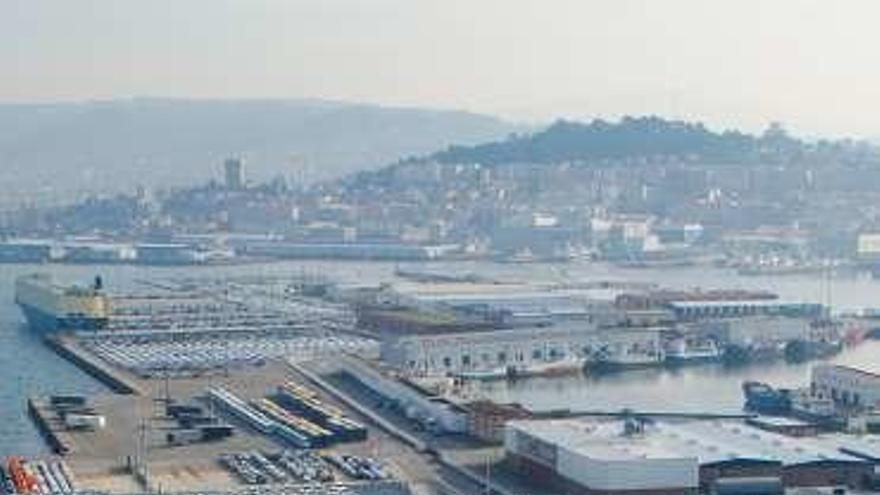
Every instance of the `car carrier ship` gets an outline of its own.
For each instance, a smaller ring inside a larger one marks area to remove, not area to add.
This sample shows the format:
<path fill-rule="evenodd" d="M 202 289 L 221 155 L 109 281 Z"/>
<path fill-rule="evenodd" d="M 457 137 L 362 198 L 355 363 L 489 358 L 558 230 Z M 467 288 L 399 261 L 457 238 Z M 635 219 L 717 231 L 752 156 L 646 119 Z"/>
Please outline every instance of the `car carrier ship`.
<path fill-rule="evenodd" d="M 34 274 L 20 277 L 16 280 L 15 293 L 15 302 L 20 307 L 32 329 L 39 332 L 48 332 L 70 330 L 97 330 L 107 328 L 109 312 L 109 298 L 104 292 L 101 277 L 97 276 L 91 286 L 63 286 L 56 283 L 50 276 L 43 274 Z"/>

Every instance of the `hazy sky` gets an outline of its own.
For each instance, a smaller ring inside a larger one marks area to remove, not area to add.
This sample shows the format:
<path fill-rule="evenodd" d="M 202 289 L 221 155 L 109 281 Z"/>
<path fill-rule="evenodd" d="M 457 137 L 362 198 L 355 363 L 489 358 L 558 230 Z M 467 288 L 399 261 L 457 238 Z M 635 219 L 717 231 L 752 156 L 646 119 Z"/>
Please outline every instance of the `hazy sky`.
<path fill-rule="evenodd" d="M 543 119 L 651 113 L 704 120 L 715 125 L 758 129 L 776 119 L 801 132 L 880 136 L 880 3 L 876 0 L 158 0 L 3 0 L 0 4 L 0 100 L 8 102 L 97 99 L 143 96 L 227 97 L 317 97 L 402 105 L 468 109 L 520 119 Z"/>

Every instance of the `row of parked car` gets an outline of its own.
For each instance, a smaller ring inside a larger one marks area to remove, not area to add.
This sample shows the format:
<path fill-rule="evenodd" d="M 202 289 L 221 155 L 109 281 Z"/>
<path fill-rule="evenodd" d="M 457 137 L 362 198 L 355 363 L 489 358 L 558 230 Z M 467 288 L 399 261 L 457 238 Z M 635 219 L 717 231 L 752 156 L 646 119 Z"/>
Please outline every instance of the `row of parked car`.
<path fill-rule="evenodd" d="M 300 451 L 285 450 L 275 453 L 264 453 L 256 451 L 220 455 L 220 463 L 247 485 L 261 485 L 279 483 L 331 483 L 337 479 L 333 467 L 350 479 L 357 480 L 373 481 L 386 480 L 390 478 L 379 461 L 371 458 L 344 454 L 331 454 L 319 455 L 312 451 Z"/>
<path fill-rule="evenodd" d="M 246 453 L 225 454 L 220 456 L 220 463 L 234 474 L 244 483 L 250 485 L 260 485 L 272 483 L 281 483 L 289 480 L 286 473 L 270 461 L 260 452 L 255 451 Z"/>
<path fill-rule="evenodd" d="M 325 483 L 334 481 L 336 477 L 331 466 L 320 457 L 312 452 L 308 451 L 294 451 L 284 450 L 277 457 L 277 463 L 281 465 L 298 479 L 307 482 L 320 482 Z"/>
<path fill-rule="evenodd" d="M 388 479 L 388 476 L 380 462 L 369 457 L 362 457 L 351 455 L 328 454 L 324 456 L 325 460 L 339 469 L 349 477 L 360 480 L 368 480 L 372 481 Z"/>

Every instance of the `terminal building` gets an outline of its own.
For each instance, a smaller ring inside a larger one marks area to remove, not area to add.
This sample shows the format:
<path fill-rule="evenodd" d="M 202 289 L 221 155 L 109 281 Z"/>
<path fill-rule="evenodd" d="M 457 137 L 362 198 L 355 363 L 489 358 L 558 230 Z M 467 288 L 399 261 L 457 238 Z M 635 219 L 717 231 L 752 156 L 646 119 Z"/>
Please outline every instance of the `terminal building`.
<path fill-rule="evenodd" d="M 358 305 L 358 322 L 361 327 L 375 332 L 382 342 L 381 353 L 383 361 L 408 374 L 419 376 L 456 376 L 464 378 L 486 378 L 556 373 L 592 365 L 624 366 L 661 364 L 665 357 L 663 337 L 670 324 L 668 312 L 640 309 L 628 310 L 615 307 L 607 289 L 575 288 L 557 288 L 546 290 L 520 286 L 470 285 L 452 284 L 452 292 L 433 287 L 422 292 L 388 290 L 384 299 Z"/>
<path fill-rule="evenodd" d="M 812 319 L 776 316 L 754 316 L 752 317 L 737 317 L 710 319 L 685 323 L 680 327 L 695 335 L 705 338 L 711 338 L 719 342 L 747 347 L 768 345 L 793 341 L 832 341 L 839 338 L 839 329 L 833 325 L 816 325 Z"/>
<path fill-rule="evenodd" d="M 876 410 L 880 409 L 880 374 L 847 366 L 822 363 L 815 365 L 812 369 L 810 391 L 812 396 L 821 399 L 829 399 L 838 407 L 853 409 L 863 409 Z"/>
<path fill-rule="evenodd" d="M 836 436 L 825 440 L 792 438 L 733 421 L 698 421 L 650 423 L 632 419 L 625 421 L 594 421 L 566 420 L 509 422 L 505 434 L 506 459 L 524 476 L 566 494 L 618 494 L 630 493 L 668 495 L 703 493 L 781 493 L 788 488 L 842 488 L 864 489 L 874 487 L 874 462 L 868 459 L 877 449 L 868 447 L 869 455 L 859 454 L 867 449 L 861 443 Z"/>
<path fill-rule="evenodd" d="M 429 294 L 417 294 L 412 296 L 414 303 L 427 307 L 433 307 L 456 313 L 459 317 L 475 321 L 481 321 L 504 327 L 548 325 L 568 321 L 583 321 L 594 322 L 600 325 L 612 325 L 621 319 L 621 311 L 614 307 L 611 300 L 598 298 L 591 292 L 580 293 L 576 291 L 550 290 L 527 290 L 523 291 L 492 293 L 488 291 L 480 293 Z"/>
<path fill-rule="evenodd" d="M 545 326 L 485 330 L 481 331 L 385 335 L 381 347 L 382 360 L 410 374 L 426 376 L 437 375 L 453 375 L 474 378 L 549 373 L 582 367 L 594 359 L 602 358 L 608 364 L 657 364 L 663 360 L 663 346 L 661 340 L 661 329 L 650 327 L 619 327 L 601 328 L 585 321 Z"/>
<path fill-rule="evenodd" d="M 339 362 L 343 374 L 354 380 L 403 412 L 407 418 L 418 423 L 435 434 L 461 434 L 468 431 L 468 415 L 466 410 L 459 405 L 439 396 L 434 395 L 412 382 L 400 379 L 392 374 L 385 373 L 369 364 L 358 359 L 350 357 L 342 357 Z"/>
<path fill-rule="evenodd" d="M 697 460 L 693 455 L 664 449 L 657 440 L 634 432 L 624 432 L 618 423 L 591 423 L 576 421 L 561 420 L 557 421 L 512 421 L 507 424 L 504 443 L 506 459 L 523 478 L 568 495 L 640 493 L 647 495 L 677 495 L 696 494 L 699 486 L 699 472 Z"/>
<path fill-rule="evenodd" d="M 826 310 L 824 306 L 818 303 L 790 302 L 778 300 L 704 300 L 698 301 L 689 300 L 685 301 L 673 301 L 668 303 L 669 308 L 673 311 L 679 321 L 691 321 L 705 319 L 749 317 L 756 316 L 810 318 L 818 318 L 826 316 Z"/>
<path fill-rule="evenodd" d="M 62 255 L 63 251 L 59 253 L 60 248 L 54 247 L 52 241 L 42 240 L 8 240 L 0 242 L 0 263 L 41 263 L 51 261 L 54 253 L 56 259 Z"/>
<path fill-rule="evenodd" d="M 367 243 L 363 242 L 341 243 L 313 243 L 279 242 L 255 242 L 247 246 L 245 253 L 249 255 L 288 259 L 342 259 L 365 260 L 393 260 L 420 261 L 440 259 L 459 250 L 459 245 L 422 245 L 395 243 Z"/>

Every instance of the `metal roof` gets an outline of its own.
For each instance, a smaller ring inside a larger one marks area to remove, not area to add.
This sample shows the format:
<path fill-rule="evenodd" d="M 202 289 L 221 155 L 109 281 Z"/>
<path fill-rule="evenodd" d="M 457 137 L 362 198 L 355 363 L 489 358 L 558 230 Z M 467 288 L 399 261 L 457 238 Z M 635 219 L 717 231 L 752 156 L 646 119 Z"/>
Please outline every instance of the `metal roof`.
<path fill-rule="evenodd" d="M 827 446 L 762 430 L 739 422 L 725 421 L 696 421 L 683 423 L 662 423 L 658 428 L 660 435 L 695 453 L 703 464 L 728 460 L 747 459 L 779 461 L 786 465 L 810 463 L 820 461 L 860 462 L 860 460 Z"/>
<path fill-rule="evenodd" d="M 782 307 L 818 307 L 822 305 L 818 303 L 799 301 L 765 300 L 728 300 L 706 301 L 688 301 L 672 301 L 668 303 L 670 307 L 679 308 L 702 308 L 749 307 L 771 308 Z"/>
<path fill-rule="evenodd" d="M 669 459 L 680 459 L 685 458 L 696 459 L 695 455 L 688 453 L 683 454 L 678 450 L 669 448 L 669 444 L 655 434 L 623 436 L 623 422 L 614 421 L 591 422 L 576 420 L 563 420 L 541 421 L 526 420 L 509 422 L 508 427 L 516 429 L 546 442 L 588 458 L 608 460 Z"/>
<path fill-rule="evenodd" d="M 862 463 L 863 459 L 841 452 L 838 448 L 823 442 L 813 442 L 808 439 L 794 438 L 766 431 L 735 421 L 702 421 L 662 422 L 646 424 L 643 434 L 623 435 L 623 421 L 605 421 L 555 420 L 550 421 L 517 421 L 509 423 L 512 427 L 588 458 L 597 458 L 614 460 L 643 459 L 696 458 L 700 464 L 742 461 L 777 462 L 788 465 L 828 461 Z"/>

